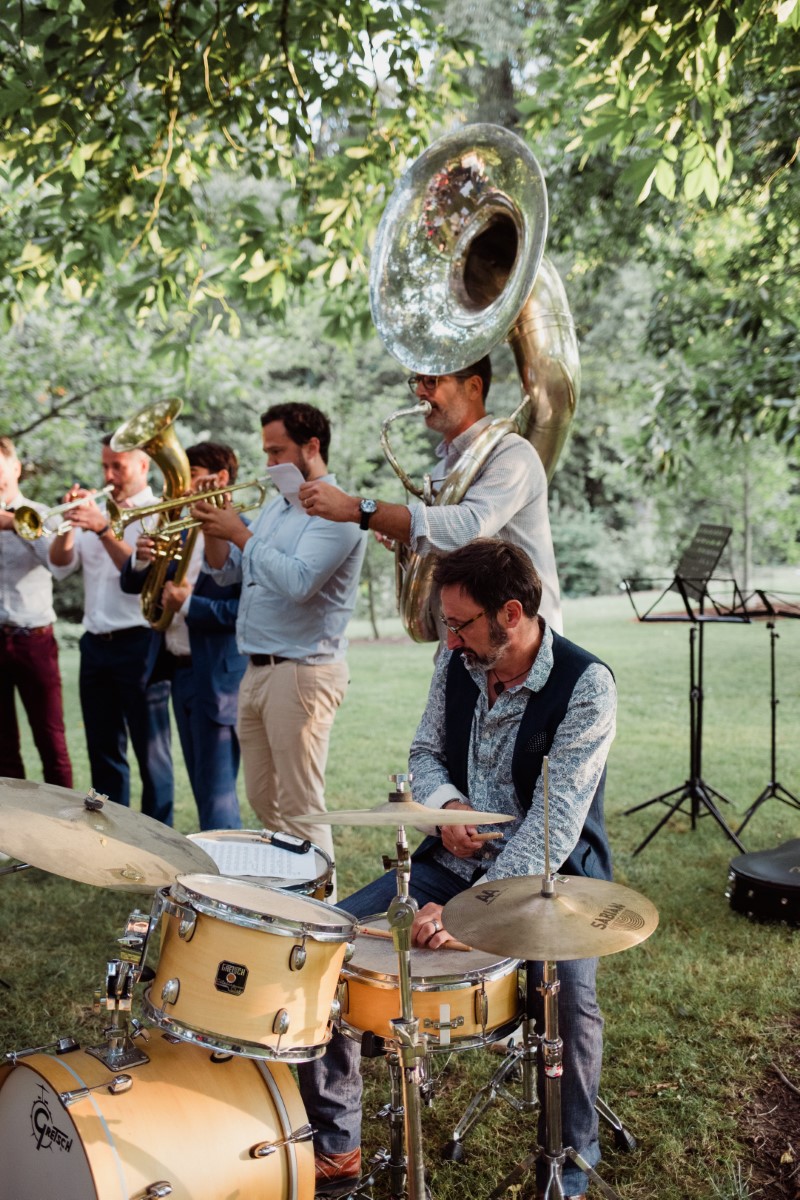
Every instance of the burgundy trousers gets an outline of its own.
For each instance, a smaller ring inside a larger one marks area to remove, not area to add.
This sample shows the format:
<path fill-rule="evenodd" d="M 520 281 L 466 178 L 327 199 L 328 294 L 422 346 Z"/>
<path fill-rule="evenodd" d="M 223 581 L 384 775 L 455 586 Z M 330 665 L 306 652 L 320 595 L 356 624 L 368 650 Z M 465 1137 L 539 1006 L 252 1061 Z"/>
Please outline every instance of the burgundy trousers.
<path fill-rule="evenodd" d="M 29 630 L 7 626 L 0 628 L 0 777 L 25 778 L 25 770 L 21 755 L 20 735 L 15 704 L 15 691 L 19 692 L 42 763 L 44 782 L 72 788 L 72 768 L 67 747 L 64 723 L 61 681 L 58 664 L 58 646 L 51 626 Z"/>

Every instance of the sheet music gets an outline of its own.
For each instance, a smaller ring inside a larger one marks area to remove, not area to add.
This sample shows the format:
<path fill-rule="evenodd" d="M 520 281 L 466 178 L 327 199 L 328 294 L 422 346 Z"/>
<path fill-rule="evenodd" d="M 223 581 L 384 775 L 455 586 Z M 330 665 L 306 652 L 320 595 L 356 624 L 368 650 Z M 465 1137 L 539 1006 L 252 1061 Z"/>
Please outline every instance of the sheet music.
<path fill-rule="evenodd" d="M 313 848 L 302 854 L 292 852 L 272 844 L 260 843 L 232 838 L 211 839 L 195 838 L 195 842 L 214 860 L 222 876 L 254 876 L 293 880 L 312 880 L 318 876 L 316 853 Z"/>
<path fill-rule="evenodd" d="M 302 474 L 294 463 L 283 463 L 267 468 L 267 472 L 272 482 L 290 504 L 301 512 L 305 511 L 299 499 L 299 489 L 305 481 Z"/>

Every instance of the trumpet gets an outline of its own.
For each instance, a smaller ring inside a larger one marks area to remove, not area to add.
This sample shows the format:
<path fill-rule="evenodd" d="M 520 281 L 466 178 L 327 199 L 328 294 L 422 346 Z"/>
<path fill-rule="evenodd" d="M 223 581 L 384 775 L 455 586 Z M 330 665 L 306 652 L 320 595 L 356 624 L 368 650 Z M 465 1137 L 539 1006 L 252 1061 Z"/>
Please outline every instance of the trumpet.
<path fill-rule="evenodd" d="M 21 505 L 14 513 L 14 530 L 23 540 L 34 541 L 42 536 L 49 537 L 61 536 L 72 529 L 72 524 L 68 521 L 59 521 L 55 527 L 49 526 L 53 519 L 92 500 L 97 501 L 105 498 L 107 507 L 116 506 L 109 496 L 113 489 L 113 485 L 109 484 L 100 491 L 86 496 L 82 496 L 54 507 L 42 514 L 30 505 Z"/>
<path fill-rule="evenodd" d="M 129 509 L 121 509 L 112 501 L 108 501 L 108 518 L 111 529 L 117 539 L 121 539 L 128 524 L 136 520 L 144 521 L 148 518 L 166 513 L 176 513 L 173 518 L 160 525 L 150 534 L 157 542 L 162 539 L 167 540 L 187 530 L 199 530 L 202 526 L 202 521 L 189 515 L 179 517 L 181 509 L 190 507 L 198 501 L 206 501 L 220 508 L 224 507 L 226 497 L 235 492 L 248 488 L 257 490 L 257 498 L 251 503 L 240 502 L 233 505 L 233 510 L 239 514 L 260 508 L 266 499 L 268 478 L 240 482 L 227 486 L 160 501 L 151 504 Z"/>

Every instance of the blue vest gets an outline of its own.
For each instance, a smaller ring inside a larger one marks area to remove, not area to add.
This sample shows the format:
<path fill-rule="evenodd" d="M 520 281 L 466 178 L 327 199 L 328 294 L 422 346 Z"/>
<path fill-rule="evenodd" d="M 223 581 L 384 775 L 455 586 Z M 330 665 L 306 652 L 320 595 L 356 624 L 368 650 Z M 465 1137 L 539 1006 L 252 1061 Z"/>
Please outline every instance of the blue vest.
<path fill-rule="evenodd" d="M 553 631 L 553 668 L 544 687 L 531 695 L 521 719 L 512 757 L 512 774 L 517 800 L 525 813 L 530 807 L 536 783 L 541 773 L 543 759 L 549 752 L 557 730 L 566 714 L 575 685 L 588 665 L 602 661 Z M 471 727 L 479 690 L 464 664 L 461 655 L 457 652 L 452 654 L 447 672 L 445 698 L 445 754 L 450 781 L 468 797 L 468 764 Z M 605 828 L 603 807 L 606 772 L 604 768 L 577 844 L 566 861 L 559 869 L 560 873 L 604 879 L 612 879 L 611 853 Z"/>

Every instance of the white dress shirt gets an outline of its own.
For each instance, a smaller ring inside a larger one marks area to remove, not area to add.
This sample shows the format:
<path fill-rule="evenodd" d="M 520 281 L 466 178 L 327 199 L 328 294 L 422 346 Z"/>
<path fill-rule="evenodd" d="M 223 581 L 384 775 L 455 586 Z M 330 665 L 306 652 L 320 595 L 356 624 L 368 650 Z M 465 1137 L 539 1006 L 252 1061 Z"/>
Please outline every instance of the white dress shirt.
<path fill-rule="evenodd" d="M 96 635 L 139 626 L 149 627 L 141 609 L 140 596 L 122 593 L 120 582 L 120 572 L 95 532 L 76 528 L 71 560 L 66 566 L 51 566 L 54 577 L 61 580 L 82 567 L 84 575 L 84 602 L 83 625 L 86 631 Z M 153 503 L 157 498 L 148 485 L 144 490 L 124 502 L 122 508 L 134 508 Z M 124 532 L 124 539 L 133 549 L 139 536 L 145 533 L 140 520 L 129 523 Z"/>

